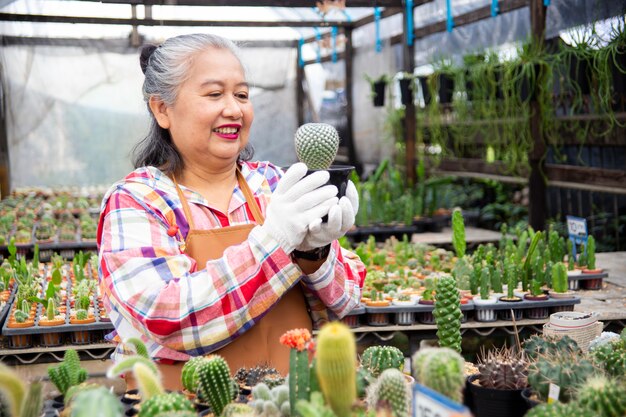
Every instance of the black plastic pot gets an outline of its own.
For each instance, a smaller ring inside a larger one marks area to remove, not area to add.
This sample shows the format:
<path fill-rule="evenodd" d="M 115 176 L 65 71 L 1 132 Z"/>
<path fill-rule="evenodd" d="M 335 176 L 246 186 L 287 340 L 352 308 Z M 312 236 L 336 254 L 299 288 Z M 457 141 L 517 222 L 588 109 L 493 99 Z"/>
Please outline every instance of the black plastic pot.
<path fill-rule="evenodd" d="M 530 409 L 540 404 L 540 402 L 531 398 L 532 393 L 532 389 L 531 388 L 527 388 L 523 390 L 522 391 L 521 395 L 524 400 L 525 401 L 528 408 L 529 409 Z"/>
<path fill-rule="evenodd" d="M 401 95 L 401 104 L 406 105 L 411 104 L 413 100 L 412 87 L 412 79 L 400 79 L 399 84 Z"/>
<path fill-rule="evenodd" d="M 376 107 L 380 107 L 384 106 L 385 100 L 385 92 L 386 82 L 382 81 L 379 81 L 374 83 L 372 89 L 373 87 L 373 93 L 375 94 L 373 98 L 373 105 Z"/>
<path fill-rule="evenodd" d="M 478 375 L 470 375 L 467 380 L 465 395 L 472 397 L 465 403 L 470 404 L 471 410 L 475 417 L 523 417 L 528 410 L 528 406 L 521 395 L 523 389 L 515 390 L 501 390 L 482 387 L 472 382 L 478 378 Z"/>
<path fill-rule="evenodd" d="M 438 73 L 438 92 L 439 100 L 440 104 L 446 104 L 451 103 L 454 91 L 454 78 L 444 73 Z"/>
<path fill-rule="evenodd" d="M 326 169 L 330 174 L 330 178 L 326 184 L 330 184 L 336 186 L 338 190 L 338 198 L 345 196 L 345 194 L 349 178 L 352 172 L 355 168 L 354 166 L 344 165 L 333 165 Z M 307 175 L 316 171 L 318 170 L 308 170 Z M 327 216 L 322 218 L 323 222 L 327 221 Z"/>
<path fill-rule="evenodd" d="M 428 78 L 426 77 L 418 77 L 418 78 L 422 92 L 422 93 L 426 107 L 427 106 L 431 103 L 431 92 L 428 85 Z"/>

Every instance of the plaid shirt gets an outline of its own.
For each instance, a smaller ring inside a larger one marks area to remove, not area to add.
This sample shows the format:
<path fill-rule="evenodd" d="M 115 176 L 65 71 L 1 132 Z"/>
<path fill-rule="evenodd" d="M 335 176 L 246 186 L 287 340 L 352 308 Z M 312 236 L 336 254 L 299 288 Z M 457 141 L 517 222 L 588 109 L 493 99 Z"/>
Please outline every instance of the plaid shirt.
<path fill-rule="evenodd" d="M 100 288 L 106 308 L 116 329 L 109 337 L 118 340 L 137 336 L 145 342 L 152 357 L 182 360 L 211 352 L 227 344 L 255 324 L 271 306 L 275 304 L 286 291 L 301 280 L 314 324 L 318 326 L 326 321 L 346 315 L 359 303 L 361 288 L 365 275 L 365 268 L 356 255 L 340 247 L 337 241 L 333 242 L 327 261 L 314 274 L 306 275 L 261 227 L 255 227 L 243 243 L 228 248 L 222 257 L 201 266 L 183 252 L 181 247 L 189 229 L 175 186 L 169 177 L 155 167 L 144 167 L 136 170 L 110 188 L 103 200 L 98 236 Z M 235 188 L 227 214 L 212 209 L 200 194 L 181 186 L 189 204 L 196 229 L 210 229 L 241 224 L 253 223 L 253 217 L 239 186 Z M 240 168 L 263 213 L 283 172 L 267 162 L 246 163 Z M 173 237 L 166 232 L 175 221 L 181 232 Z"/>

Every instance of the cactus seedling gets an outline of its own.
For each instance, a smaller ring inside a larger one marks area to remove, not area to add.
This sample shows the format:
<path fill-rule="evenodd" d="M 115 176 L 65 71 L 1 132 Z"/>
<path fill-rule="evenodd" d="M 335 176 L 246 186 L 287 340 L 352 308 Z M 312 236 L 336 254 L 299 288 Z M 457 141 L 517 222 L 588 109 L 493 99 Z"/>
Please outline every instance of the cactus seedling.
<path fill-rule="evenodd" d="M 381 403 L 389 406 L 394 417 L 408 417 L 411 400 L 411 391 L 402 372 L 394 368 L 384 370 L 375 383 L 368 388 L 368 393 L 367 402 L 371 408 L 377 409 Z"/>
<path fill-rule="evenodd" d="M 289 394 L 290 412 L 293 417 L 297 412 L 295 408 L 296 402 L 301 399 L 308 400 L 309 396 L 310 375 L 307 346 L 311 339 L 310 333 L 308 329 L 293 329 L 283 334 L 280 338 L 280 343 L 290 348 L 289 379 Z"/>
<path fill-rule="evenodd" d="M 220 415 L 227 404 L 231 402 L 235 394 L 235 389 L 228 365 L 225 359 L 218 355 L 210 355 L 206 360 L 201 363 L 196 371 L 198 382 L 198 389 L 204 399 L 206 399 L 217 417 Z"/>
<path fill-rule="evenodd" d="M 501 349 L 491 350 L 487 353 L 482 352 L 478 367 L 479 371 L 479 379 L 481 387 L 504 390 L 518 390 L 528 387 L 527 372 L 528 364 L 523 354 L 517 353 L 511 348 L 504 347 Z"/>
<path fill-rule="evenodd" d="M 334 160 L 338 150 L 339 142 L 339 136 L 337 131 L 333 126 L 323 123 L 308 123 L 299 127 L 295 134 L 295 149 L 298 160 L 306 164 L 309 169 L 328 169 Z"/>
<path fill-rule="evenodd" d="M 125 414 L 123 408 L 117 397 L 109 390 L 102 386 L 91 386 L 76 393 L 72 398 L 69 404 L 70 414 L 71 417 L 91 417 L 96 416 L 121 417 Z"/>
<path fill-rule="evenodd" d="M 384 370 L 392 368 L 400 370 L 404 367 L 404 356 L 401 350 L 393 346 L 371 346 L 364 350 L 361 359 L 361 366 L 365 369 L 370 372 L 373 377 L 377 378 Z"/>
<path fill-rule="evenodd" d="M 50 379 L 62 395 L 65 395 L 69 388 L 85 381 L 87 377 L 87 371 L 80 366 L 80 360 L 76 350 L 70 349 L 65 352 L 63 362 L 56 367 L 48 367 L 48 375 Z"/>
<path fill-rule="evenodd" d="M 448 348 L 425 348 L 419 350 L 413 357 L 413 370 L 416 381 L 458 402 L 462 402 L 462 392 L 465 382 L 465 378 L 463 373 L 464 367 L 464 361 L 460 354 L 453 350 Z"/>

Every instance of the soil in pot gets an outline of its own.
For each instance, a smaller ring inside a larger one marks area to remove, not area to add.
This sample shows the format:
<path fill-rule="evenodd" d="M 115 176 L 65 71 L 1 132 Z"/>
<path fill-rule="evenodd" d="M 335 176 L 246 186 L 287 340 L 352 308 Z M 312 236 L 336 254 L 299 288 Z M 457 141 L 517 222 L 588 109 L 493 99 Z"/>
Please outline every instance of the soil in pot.
<path fill-rule="evenodd" d="M 474 382 L 478 377 L 478 375 L 473 375 L 468 378 L 466 396 L 470 394 L 471 398 L 468 402 L 471 406 L 471 410 L 473 414 L 479 417 L 523 417 L 528 410 L 528 406 L 521 395 L 522 390 L 500 390 L 482 387 Z"/>

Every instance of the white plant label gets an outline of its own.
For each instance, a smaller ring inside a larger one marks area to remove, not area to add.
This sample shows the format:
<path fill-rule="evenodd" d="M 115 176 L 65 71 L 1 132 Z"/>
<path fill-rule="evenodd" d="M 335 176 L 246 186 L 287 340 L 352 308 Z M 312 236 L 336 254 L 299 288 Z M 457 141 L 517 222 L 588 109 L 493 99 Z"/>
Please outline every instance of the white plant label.
<path fill-rule="evenodd" d="M 549 387 L 548 400 L 547 399 L 548 404 L 556 402 L 558 402 L 560 393 L 560 386 L 556 385 L 557 384 L 550 383 Z"/>
<path fill-rule="evenodd" d="M 471 417 L 470 411 L 462 405 L 427 387 L 416 383 L 413 387 L 413 417 Z"/>

